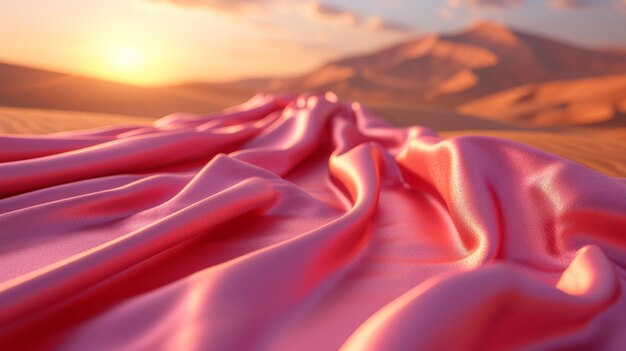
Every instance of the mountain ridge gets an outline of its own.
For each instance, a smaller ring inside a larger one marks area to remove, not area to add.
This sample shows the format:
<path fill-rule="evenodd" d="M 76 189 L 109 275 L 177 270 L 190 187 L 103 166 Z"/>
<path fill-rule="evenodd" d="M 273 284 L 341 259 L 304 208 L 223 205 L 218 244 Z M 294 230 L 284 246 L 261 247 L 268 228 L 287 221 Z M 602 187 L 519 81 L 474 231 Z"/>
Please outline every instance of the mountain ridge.
<path fill-rule="evenodd" d="M 356 99 L 374 99 L 397 98 L 425 103 L 446 104 L 459 104 L 496 91 L 534 82 L 626 73 L 626 54 L 596 50 L 570 45 L 548 38 L 513 29 L 501 24 L 482 21 L 461 32 L 441 35 L 430 35 L 413 39 L 369 53 L 349 57 L 329 62 L 304 75 L 288 79 L 277 79 L 268 83 L 268 91 L 279 91 L 331 90 L 343 96 Z"/>

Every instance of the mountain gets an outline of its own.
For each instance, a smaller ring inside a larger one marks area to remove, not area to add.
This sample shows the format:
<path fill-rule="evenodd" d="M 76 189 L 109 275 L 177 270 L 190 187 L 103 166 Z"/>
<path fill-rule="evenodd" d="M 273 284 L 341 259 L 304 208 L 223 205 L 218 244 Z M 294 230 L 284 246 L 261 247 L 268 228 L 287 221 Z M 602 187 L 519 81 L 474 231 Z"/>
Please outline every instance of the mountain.
<path fill-rule="evenodd" d="M 465 31 L 448 35 L 433 35 L 411 40 L 374 52 L 330 62 L 307 74 L 289 79 L 278 79 L 267 82 L 266 91 L 291 91 L 331 90 L 343 97 L 361 100 L 400 100 L 413 103 L 446 104 L 459 104 L 501 90 L 525 84 L 602 75 L 626 73 L 626 54 L 617 50 L 604 51 L 581 48 L 509 28 L 503 25 L 490 22 L 479 22 Z"/>
<path fill-rule="evenodd" d="M 532 84 L 513 88 L 491 94 L 461 105 L 458 110 L 462 113 L 473 114 L 501 122 L 537 126 L 595 125 L 612 126 L 626 126 L 626 74 Z"/>
<path fill-rule="evenodd" d="M 65 110 L 84 111 L 157 117 L 174 112 L 212 112 L 243 101 L 249 97 L 247 93 L 241 94 L 220 87 L 210 88 L 204 87 L 202 92 L 176 87 L 153 88 L 149 87 L 141 87 L 95 79 L 4 63 L 0 63 L 0 106 L 26 107 L 31 108 Z"/>

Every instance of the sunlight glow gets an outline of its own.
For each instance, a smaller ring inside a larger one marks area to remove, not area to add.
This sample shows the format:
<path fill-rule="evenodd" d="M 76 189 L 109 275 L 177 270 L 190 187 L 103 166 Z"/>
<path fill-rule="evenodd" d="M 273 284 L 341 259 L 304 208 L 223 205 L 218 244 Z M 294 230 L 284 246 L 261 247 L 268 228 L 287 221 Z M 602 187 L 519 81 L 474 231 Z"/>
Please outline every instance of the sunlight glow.
<path fill-rule="evenodd" d="M 127 71 L 134 71 L 139 68 L 141 63 L 136 51 L 130 47 L 119 47 L 112 57 L 113 61 L 113 65 L 120 70 Z"/>
<path fill-rule="evenodd" d="M 133 84 L 154 84 L 168 77 L 168 70 L 163 67 L 163 63 L 159 61 L 155 54 L 155 50 L 149 44 L 135 41 L 130 42 L 126 41 L 112 41 L 102 40 L 101 44 L 93 48 L 92 55 L 93 59 L 88 63 L 89 69 L 98 75 L 106 79 Z"/>

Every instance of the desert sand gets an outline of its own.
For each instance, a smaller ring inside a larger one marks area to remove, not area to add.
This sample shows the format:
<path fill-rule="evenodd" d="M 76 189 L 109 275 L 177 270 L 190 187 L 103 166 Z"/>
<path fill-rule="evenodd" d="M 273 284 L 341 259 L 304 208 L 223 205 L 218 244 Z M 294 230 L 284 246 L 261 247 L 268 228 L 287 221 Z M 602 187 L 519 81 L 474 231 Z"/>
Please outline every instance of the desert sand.
<path fill-rule="evenodd" d="M 147 125 L 151 123 L 152 119 L 144 117 L 125 115 L 120 115 L 101 113 L 36 109 L 26 108 L 4 107 L 0 107 L 0 133 L 17 134 L 38 134 L 55 133 L 73 130 L 86 129 L 112 125 L 129 124 L 134 124 Z"/>
<path fill-rule="evenodd" d="M 626 177 L 626 132 L 626 128 L 587 130 L 557 131 L 549 132 L 544 131 L 504 130 L 497 131 L 491 130 L 474 130 L 441 132 L 442 136 L 449 137 L 464 135 L 478 135 L 489 136 L 513 140 L 570 160 L 607 175 L 615 177 Z"/>

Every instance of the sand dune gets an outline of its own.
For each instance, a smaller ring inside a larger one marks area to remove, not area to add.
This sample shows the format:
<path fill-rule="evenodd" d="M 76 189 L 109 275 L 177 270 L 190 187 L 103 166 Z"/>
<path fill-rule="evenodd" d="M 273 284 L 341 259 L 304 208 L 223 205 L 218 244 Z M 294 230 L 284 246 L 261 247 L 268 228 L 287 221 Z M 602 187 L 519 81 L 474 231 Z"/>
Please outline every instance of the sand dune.
<path fill-rule="evenodd" d="M 536 126 L 598 125 L 626 126 L 626 75 L 611 76 L 561 81 L 527 85 L 495 93 L 460 106 L 458 110 L 462 113 L 478 115 L 500 122 Z"/>

